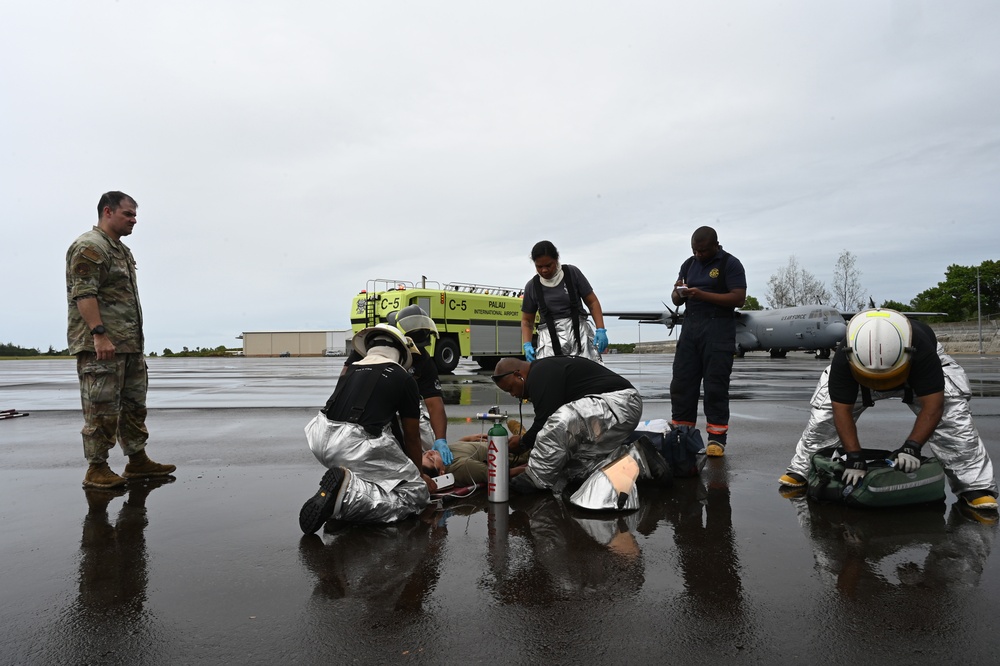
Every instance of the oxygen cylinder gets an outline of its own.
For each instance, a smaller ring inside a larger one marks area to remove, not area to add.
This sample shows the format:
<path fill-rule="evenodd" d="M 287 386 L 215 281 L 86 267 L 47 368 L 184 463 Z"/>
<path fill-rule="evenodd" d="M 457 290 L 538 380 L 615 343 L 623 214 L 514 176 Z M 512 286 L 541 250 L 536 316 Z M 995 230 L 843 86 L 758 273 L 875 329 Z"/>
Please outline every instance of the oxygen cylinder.
<path fill-rule="evenodd" d="M 509 498 L 509 468 L 508 445 L 508 433 L 505 427 L 501 422 L 497 421 L 488 432 L 487 465 L 487 499 L 491 502 L 507 502 Z"/>

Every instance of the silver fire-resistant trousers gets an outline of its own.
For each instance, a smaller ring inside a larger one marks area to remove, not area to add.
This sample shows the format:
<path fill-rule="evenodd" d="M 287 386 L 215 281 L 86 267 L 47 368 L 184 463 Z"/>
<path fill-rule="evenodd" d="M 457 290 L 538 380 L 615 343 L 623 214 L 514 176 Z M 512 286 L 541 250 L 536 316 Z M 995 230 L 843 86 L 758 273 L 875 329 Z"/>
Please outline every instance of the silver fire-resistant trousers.
<path fill-rule="evenodd" d="M 964 370 L 938 344 L 937 351 L 944 373 L 945 383 L 943 415 L 935 431 L 927 443 L 931 452 L 941 463 L 948 477 L 952 490 L 957 494 L 972 490 L 982 490 L 998 495 L 991 461 L 980 436 L 973 423 L 969 405 L 971 393 Z M 823 448 L 840 445 L 834 422 L 828 384 L 830 369 L 829 365 L 823 372 L 811 400 L 812 409 L 808 423 L 796 447 L 795 453 L 787 470 L 808 478 L 811 456 Z M 904 391 L 899 389 L 890 391 L 871 391 L 872 401 L 877 401 L 889 398 L 903 398 Z M 866 408 L 860 393 L 852 414 L 856 422 Z M 915 402 L 908 407 L 916 414 L 921 407 Z M 901 435 L 899 445 L 905 437 Z"/>
<path fill-rule="evenodd" d="M 573 332 L 573 322 L 572 318 L 555 319 L 555 325 L 563 356 L 582 356 L 603 364 L 603 360 L 594 343 L 595 332 L 588 320 L 584 319 L 580 324 L 579 331 L 580 339 L 583 349 L 579 348 L 576 343 L 576 338 Z M 554 356 L 555 352 L 547 324 L 539 324 L 538 329 L 538 342 L 536 352 L 536 359 Z"/>
<path fill-rule="evenodd" d="M 320 413 L 304 427 L 309 447 L 321 464 L 328 468 L 339 466 L 348 469 L 333 518 L 353 522 L 387 523 L 399 520 L 424 509 L 429 503 L 429 492 L 416 467 L 403 451 L 388 425 L 379 436 L 373 437 L 362 427 L 356 424 L 332 421 Z"/>
<path fill-rule="evenodd" d="M 624 389 L 614 392 L 586 396 L 562 406 L 547 419 L 537 436 L 528 461 L 526 473 L 534 485 L 540 488 L 552 488 L 566 482 L 585 478 L 604 462 L 636 427 L 642 413 L 642 401 L 637 389 Z"/>

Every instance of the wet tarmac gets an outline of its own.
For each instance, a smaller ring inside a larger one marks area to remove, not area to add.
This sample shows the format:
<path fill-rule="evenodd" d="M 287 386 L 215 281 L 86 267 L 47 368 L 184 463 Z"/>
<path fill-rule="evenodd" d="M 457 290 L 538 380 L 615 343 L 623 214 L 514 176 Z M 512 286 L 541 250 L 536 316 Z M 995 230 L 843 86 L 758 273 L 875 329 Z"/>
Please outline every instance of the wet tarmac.
<path fill-rule="evenodd" d="M 913 509 L 862 511 L 783 497 L 776 485 L 806 420 L 808 399 L 824 362 L 803 354 L 775 360 L 762 355 L 736 361 L 731 442 L 725 458 L 709 461 L 700 479 L 677 480 L 672 489 L 640 489 L 641 510 L 627 514 L 585 514 L 550 494 L 490 505 L 482 492 L 435 507 L 420 517 L 385 527 L 330 527 L 318 535 L 302 537 L 295 517 L 324 471 L 306 448 L 302 428 L 332 391 L 340 359 L 150 359 L 150 456 L 179 466 L 172 482 L 131 484 L 125 492 L 83 492 L 78 395 L 73 363 L 63 360 L 0 362 L 0 409 L 17 409 L 32 416 L 0 422 L 0 663 L 431 663 L 738 663 L 994 663 L 997 642 L 990 628 L 1000 609 L 1000 560 L 991 553 L 998 527 L 961 508 L 950 491 L 945 502 Z M 445 379 L 451 438 L 482 431 L 471 417 L 496 403 L 516 417 L 518 407 L 472 364 Z M 993 459 L 1000 459 L 1000 359 L 958 356 L 973 383 L 975 419 Z M 670 355 L 620 355 L 608 361 L 644 393 L 644 418 L 669 418 Z M 862 440 L 902 441 L 913 417 L 902 403 L 880 403 L 859 422 Z"/>

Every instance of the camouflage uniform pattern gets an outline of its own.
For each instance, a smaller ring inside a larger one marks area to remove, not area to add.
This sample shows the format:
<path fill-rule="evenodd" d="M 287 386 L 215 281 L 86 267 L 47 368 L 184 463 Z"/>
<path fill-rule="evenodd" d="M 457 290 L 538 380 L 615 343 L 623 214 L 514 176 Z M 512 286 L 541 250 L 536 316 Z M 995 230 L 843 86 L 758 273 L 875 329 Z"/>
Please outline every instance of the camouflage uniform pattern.
<path fill-rule="evenodd" d="M 76 355 L 85 425 L 82 431 L 85 457 L 89 463 L 107 462 L 108 452 L 118 441 L 125 455 L 131 455 L 144 449 L 149 435 L 144 422 L 146 417 L 147 368 L 143 354 L 116 354 L 113 360 L 98 360 L 93 352 L 82 352 Z"/>
<path fill-rule="evenodd" d="M 66 276 L 68 303 L 68 344 L 70 352 L 74 354 L 84 351 L 95 351 L 92 336 L 76 305 L 76 300 L 83 297 L 97 297 L 103 324 L 116 348 L 116 353 L 144 353 L 144 343 L 142 325 L 142 313 L 137 289 L 135 261 L 129 248 L 119 241 L 113 240 L 96 226 L 75 240 L 67 252 L 66 265 Z"/>
<path fill-rule="evenodd" d="M 136 284 L 135 262 L 130 250 L 124 244 L 113 240 L 95 226 L 75 240 L 67 252 L 68 339 L 70 352 L 76 355 L 85 425 L 82 431 L 85 457 L 89 463 L 107 462 L 109 450 L 118 442 L 124 454 L 131 455 L 144 449 L 149 434 L 145 426 L 148 379 L 143 349 L 142 314 Z M 117 348 L 113 359 L 97 360 L 93 338 L 76 305 L 76 298 L 96 296 L 107 335 Z"/>

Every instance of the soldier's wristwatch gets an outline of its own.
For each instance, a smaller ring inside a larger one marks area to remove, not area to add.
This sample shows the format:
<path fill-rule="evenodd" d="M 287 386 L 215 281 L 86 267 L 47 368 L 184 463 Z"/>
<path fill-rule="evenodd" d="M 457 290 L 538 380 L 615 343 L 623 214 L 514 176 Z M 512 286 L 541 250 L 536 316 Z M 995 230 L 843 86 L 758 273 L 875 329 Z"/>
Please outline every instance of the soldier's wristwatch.
<path fill-rule="evenodd" d="M 102 335 L 106 334 L 106 329 L 102 324 L 98 325 L 91 330 L 91 335 Z"/>

